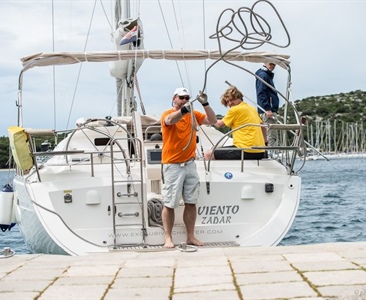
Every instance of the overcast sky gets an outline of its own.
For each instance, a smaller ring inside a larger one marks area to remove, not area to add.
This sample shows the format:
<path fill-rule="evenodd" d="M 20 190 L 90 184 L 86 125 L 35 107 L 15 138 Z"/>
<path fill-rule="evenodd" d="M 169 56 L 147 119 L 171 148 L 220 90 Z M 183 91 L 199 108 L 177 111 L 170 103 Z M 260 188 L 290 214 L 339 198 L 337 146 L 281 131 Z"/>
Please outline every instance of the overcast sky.
<path fill-rule="evenodd" d="M 290 46 L 284 49 L 269 45 L 262 46 L 258 51 L 272 51 L 291 55 L 292 89 L 293 100 L 365 89 L 366 72 L 363 63 L 366 44 L 366 1 L 332 1 L 288 0 L 290 1 L 271 1 L 280 15 L 290 35 L 291 41 Z M 64 51 L 114 51 L 111 35 L 113 23 L 113 1 L 101 1 L 97 1 L 94 9 L 95 0 L 57 0 L 53 2 L 54 20 L 52 16 L 52 1 L 1 0 L 0 5 L 0 38 L 1 42 L 0 71 L 0 136 L 7 135 L 7 126 L 17 125 L 16 101 L 18 94 L 18 77 L 22 67 L 20 58 L 39 52 Z M 80 82 L 85 78 L 89 85 L 81 84 L 75 89 L 80 66 L 56 68 L 55 94 L 53 90 L 53 68 L 36 68 L 24 73 L 24 127 L 61 129 L 73 127 L 78 117 L 102 117 L 116 114 L 114 78 L 109 77 L 108 66 L 88 66 L 84 63 L 80 72 Z M 140 17 L 143 23 L 145 49 L 171 49 L 171 42 L 174 49 L 217 49 L 217 41 L 207 37 L 215 33 L 218 18 L 224 9 L 231 8 L 236 11 L 241 7 L 251 7 L 255 1 L 244 1 L 186 0 L 174 1 L 174 9 L 171 1 L 160 1 L 146 0 L 140 2 Z M 205 70 L 215 61 L 179 63 L 182 80 L 174 62 L 146 60 L 140 69 L 138 75 L 141 96 L 148 114 L 158 115 L 170 107 L 174 88 L 184 85 L 196 96 L 206 80 L 209 100 L 216 113 L 225 115 L 226 109 L 219 102 L 219 97 L 227 87 L 225 80 L 238 86 L 247 97 L 255 101 L 254 78 L 247 73 L 221 63 L 216 65 L 205 75 Z M 273 42 L 284 45 L 287 40 L 278 18 L 268 5 L 264 4 L 257 10 L 268 22 L 272 28 Z M 287 73 L 277 66 L 275 70 L 275 82 L 278 89 L 285 93 Z M 254 73 L 262 64 L 239 64 Z M 135 0 L 131 12 L 135 17 L 138 5 Z M 168 25 L 170 41 L 163 21 Z M 234 43 L 226 43 L 226 47 L 235 47 Z M 160 9 L 165 13 L 163 19 Z"/>

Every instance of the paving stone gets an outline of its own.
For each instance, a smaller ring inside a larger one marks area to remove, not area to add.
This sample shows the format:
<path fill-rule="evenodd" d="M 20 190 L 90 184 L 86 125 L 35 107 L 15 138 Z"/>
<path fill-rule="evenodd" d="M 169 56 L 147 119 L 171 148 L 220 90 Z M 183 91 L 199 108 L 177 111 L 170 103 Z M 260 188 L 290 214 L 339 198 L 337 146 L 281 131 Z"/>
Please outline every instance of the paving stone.
<path fill-rule="evenodd" d="M 236 281 L 238 285 L 263 284 L 261 283 L 272 283 L 287 282 L 302 281 L 302 277 L 295 271 L 284 271 L 282 272 L 276 272 L 256 273 L 236 274 Z"/>
<path fill-rule="evenodd" d="M 231 264 L 233 269 L 235 273 L 250 273 L 267 272 L 271 272 L 278 271 L 276 272 L 285 271 L 291 271 L 294 269 L 285 261 L 276 261 L 278 260 L 271 262 L 267 261 L 263 261 L 257 258 L 256 260 L 240 261 L 241 262 L 235 261 L 234 260 Z"/>
<path fill-rule="evenodd" d="M 62 277 L 61 277 L 56 280 L 53 284 L 54 285 L 88 285 L 109 284 L 114 280 L 114 276 L 87 276 L 82 276 Z"/>
<path fill-rule="evenodd" d="M 195 256 L 191 255 L 190 257 L 184 257 L 186 258 L 179 257 L 179 258 L 176 263 L 177 268 L 178 267 L 193 267 L 198 266 L 202 267 L 213 266 L 223 266 L 228 265 L 228 258 L 225 256 L 208 256 L 210 257 Z"/>
<path fill-rule="evenodd" d="M 236 290 L 236 286 L 232 283 L 217 283 L 213 285 L 209 285 L 181 286 L 175 286 L 174 289 L 174 293 L 178 293 L 176 294 L 183 293 L 204 292 L 213 292 L 220 291 L 220 294 L 222 294 L 222 291 L 231 291 Z"/>
<path fill-rule="evenodd" d="M 0 299 L 5 300 L 15 300 L 32 299 L 36 299 L 36 297 L 40 294 L 36 292 L 0 292 Z"/>
<path fill-rule="evenodd" d="M 366 242 L 358 242 L 295 246 L 265 247 L 200 248 L 195 252 L 181 252 L 175 249 L 170 251 L 152 252 L 123 251 L 119 252 L 92 254 L 88 256 L 78 257 L 51 255 L 28 255 L 16 256 L 0 261 L 0 298 L 5 300 L 28 299 L 44 300 L 49 299 L 165 299 L 169 300 L 194 299 L 246 299 L 297 299 L 317 300 L 322 299 L 366 299 L 366 269 L 361 267 L 366 265 Z M 304 277 L 304 279 L 297 271 L 298 269 Z"/>
<path fill-rule="evenodd" d="M 58 277 L 62 276 L 64 272 L 64 270 L 60 269 L 54 269 L 56 270 L 46 268 L 44 269 L 39 269 L 35 270 L 32 272 L 28 269 L 19 269 L 7 275 L 3 280 L 7 281 L 12 280 L 32 280 L 30 281 L 39 280 L 53 280 Z"/>
<path fill-rule="evenodd" d="M 231 262 L 243 262 L 252 261 L 259 255 L 254 253 L 248 256 L 249 255 L 243 255 L 243 252 L 242 254 L 232 255 L 229 256 Z M 284 255 L 276 255 L 271 254 L 267 255 L 261 255 L 261 261 L 286 261 L 286 259 L 282 256 Z"/>
<path fill-rule="evenodd" d="M 146 258 L 148 259 L 141 257 L 142 258 L 126 261 L 125 266 L 128 267 L 147 267 L 151 268 L 156 267 L 174 267 L 175 265 L 175 260 L 171 258 L 166 258 L 159 256 L 158 258 L 154 259 Z"/>
<path fill-rule="evenodd" d="M 212 287 L 215 288 L 215 285 L 228 283 L 226 284 L 233 284 L 233 278 L 231 274 L 229 275 L 215 274 L 211 274 L 211 276 L 183 276 L 175 277 L 174 282 L 174 288 L 178 288 L 182 289 L 188 287 L 196 287 L 203 286 L 207 285 Z"/>
<path fill-rule="evenodd" d="M 322 297 L 303 297 L 305 298 L 301 297 L 297 297 L 295 298 L 290 298 L 287 300 L 324 300 L 324 298 Z M 331 299 L 327 299 L 325 300 L 329 300 Z"/>
<path fill-rule="evenodd" d="M 115 276 L 119 270 L 121 266 L 106 265 L 108 266 L 93 266 L 79 265 L 75 265 L 77 266 L 72 266 L 68 269 L 67 270 L 63 276 L 79 276 L 83 275 L 94 276 Z"/>
<path fill-rule="evenodd" d="M 278 283 L 266 284 L 248 285 L 240 286 L 241 291 L 244 299 L 246 300 L 253 299 L 259 299 L 263 300 L 268 299 L 285 299 L 293 297 L 302 297 L 307 296 L 312 297 L 317 296 L 316 292 L 305 282 L 289 282 L 285 283 Z"/>
<path fill-rule="evenodd" d="M 132 288 L 147 287 L 151 288 L 156 287 L 169 287 L 169 289 L 172 285 L 172 278 L 168 277 L 154 277 L 150 278 L 121 278 L 115 279 L 112 285 L 112 288 Z"/>
<path fill-rule="evenodd" d="M 361 286 L 357 285 L 341 285 L 331 286 L 319 287 L 318 289 L 321 294 L 325 297 L 335 297 L 339 299 L 354 299 L 361 300 L 366 299 L 366 284 Z"/>
<path fill-rule="evenodd" d="M 207 292 L 187 293 L 183 293 L 175 294 L 173 295 L 172 300 L 201 300 L 208 299 L 229 300 L 233 300 L 240 299 L 238 293 L 235 291 L 217 291 L 211 292 L 213 291 L 209 291 Z"/>
<path fill-rule="evenodd" d="M 130 277 L 164 277 L 168 276 L 172 277 L 174 272 L 174 269 L 167 267 L 152 268 L 140 267 L 123 267 L 119 272 L 117 275 L 117 278 Z"/>
<path fill-rule="evenodd" d="M 333 270 L 341 270 L 356 269 L 360 269 L 359 267 L 352 263 L 348 261 L 327 261 L 323 262 L 297 262 L 292 264 L 295 268 L 303 272 L 306 271 L 314 271 Z"/>
<path fill-rule="evenodd" d="M 122 300 L 124 299 L 129 300 L 133 299 L 133 300 L 137 299 L 146 300 L 153 299 L 166 300 L 170 300 L 170 288 L 166 287 L 167 288 L 152 288 L 140 287 L 138 288 L 124 288 L 126 289 L 115 288 L 109 289 L 104 298 L 104 300 L 110 300 L 115 299 Z"/>
<path fill-rule="evenodd" d="M 360 270 L 349 270 L 345 271 L 333 271 L 311 272 L 306 272 L 302 274 L 316 286 L 333 285 L 341 285 L 360 284 L 364 284 L 366 287 L 366 271 Z"/>
<path fill-rule="evenodd" d="M 48 287 L 53 281 L 35 280 L 29 281 L 31 280 L 7 280 L 5 281 L 0 281 L 0 299 L 2 299 L 1 296 L 3 292 L 33 292 L 42 291 Z"/>
<path fill-rule="evenodd" d="M 366 250 L 366 247 L 362 249 L 354 249 L 345 251 L 341 251 L 337 252 L 343 257 L 349 260 L 351 260 L 361 258 L 365 259 L 365 254 L 364 254 Z"/>
<path fill-rule="evenodd" d="M 66 286 L 59 285 L 55 285 L 48 288 L 37 300 L 56 299 L 63 299 L 61 300 L 70 299 L 79 299 L 98 300 L 102 299 L 107 290 L 108 285 L 91 285 L 87 286 L 83 285 L 79 286 L 74 285 Z"/>
<path fill-rule="evenodd" d="M 13 271 L 18 269 L 23 266 L 26 262 L 17 262 L 3 261 L 3 264 L 0 263 L 0 274 L 5 273 L 9 273 Z"/>
<path fill-rule="evenodd" d="M 229 265 L 225 265 L 227 266 L 213 266 L 209 267 L 205 266 L 198 266 L 200 267 L 194 266 L 196 267 L 177 268 L 175 273 L 175 277 L 178 278 L 181 276 L 185 277 L 186 276 L 194 276 L 192 277 L 199 276 L 217 276 L 217 274 L 223 275 L 227 275 L 231 276 L 232 273 L 230 268 Z"/>
<path fill-rule="evenodd" d="M 337 261 L 345 261 L 345 259 L 341 256 L 335 253 L 329 252 L 324 252 L 320 253 L 311 253 L 291 254 L 284 254 L 284 256 L 290 263 L 303 262 L 316 262 Z"/>
<path fill-rule="evenodd" d="M 349 260 L 351 261 L 351 262 L 357 265 L 364 267 L 366 266 L 366 258 L 353 258 Z"/>

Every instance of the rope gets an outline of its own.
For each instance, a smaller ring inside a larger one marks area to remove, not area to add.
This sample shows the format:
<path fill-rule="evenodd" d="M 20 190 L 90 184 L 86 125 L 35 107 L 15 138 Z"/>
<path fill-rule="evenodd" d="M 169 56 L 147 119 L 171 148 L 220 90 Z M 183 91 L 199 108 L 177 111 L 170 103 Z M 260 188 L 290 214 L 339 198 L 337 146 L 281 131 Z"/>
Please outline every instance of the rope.
<path fill-rule="evenodd" d="M 164 207 L 164 202 L 161 200 L 157 198 L 153 198 L 148 201 L 147 205 L 149 220 L 149 226 L 156 226 L 160 227 L 163 225 L 162 220 L 162 211 Z"/>
<path fill-rule="evenodd" d="M 134 75 L 134 83 L 139 97 L 141 110 L 142 110 L 143 115 L 146 115 L 146 113 L 144 105 L 142 99 L 140 88 L 138 83 L 137 74 L 136 72 Z"/>
<path fill-rule="evenodd" d="M 214 65 L 221 61 L 243 70 L 255 77 L 257 77 L 254 73 L 232 62 L 225 60 L 226 55 L 239 48 L 246 50 L 253 50 L 258 48 L 267 43 L 278 47 L 285 48 L 290 45 L 290 37 L 287 29 L 283 21 L 275 7 L 268 0 L 260 0 L 255 2 L 251 8 L 247 7 L 241 7 L 236 11 L 229 8 L 224 10 L 220 15 L 218 19 L 215 33 L 208 38 L 213 39 L 217 39 L 218 46 L 221 57 L 210 65 L 205 72 L 203 86 L 201 90 L 203 94 L 206 89 L 208 77 L 208 73 Z M 271 42 L 272 37 L 270 24 L 265 19 L 265 18 L 254 11 L 256 6 L 261 3 L 268 4 L 278 18 L 288 40 L 282 45 Z M 222 52 L 221 41 L 224 40 L 235 43 L 233 47 L 224 53 Z M 245 21 L 245 15 L 249 18 L 251 27 L 250 31 Z M 275 90 L 282 98 L 287 99 L 279 91 Z M 190 141 L 185 148 L 189 147 Z M 225 25 L 219 27 L 221 23 Z"/>
<path fill-rule="evenodd" d="M 229 8 L 224 10 L 220 15 L 218 19 L 215 33 L 208 38 L 217 40 L 219 51 L 221 55 L 221 58 L 211 64 L 205 73 L 204 83 L 201 91 L 205 92 L 206 89 L 208 73 L 212 67 L 220 61 L 223 61 L 229 64 L 252 74 L 252 73 L 236 64 L 225 60 L 226 55 L 239 48 L 246 50 L 254 50 L 266 44 L 270 44 L 284 49 L 290 45 L 290 37 L 287 29 L 282 19 L 273 4 L 266 0 L 260 0 L 255 2 L 251 8 L 247 7 L 241 7 L 236 11 Z M 265 19 L 265 18 L 255 11 L 256 6 L 261 3 L 268 4 L 277 17 L 284 31 L 287 38 L 287 41 L 282 45 L 272 42 L 272 32 L 270 24 Z M 233 47 L 223 54 L 221 44 L 223 40 L 234 43 L 234 47 Z M 245 16 L 249 18 L 251 27 L 250 31 L 245 21 Z M 221 23 L 225 25 L 219 27 Z"/>

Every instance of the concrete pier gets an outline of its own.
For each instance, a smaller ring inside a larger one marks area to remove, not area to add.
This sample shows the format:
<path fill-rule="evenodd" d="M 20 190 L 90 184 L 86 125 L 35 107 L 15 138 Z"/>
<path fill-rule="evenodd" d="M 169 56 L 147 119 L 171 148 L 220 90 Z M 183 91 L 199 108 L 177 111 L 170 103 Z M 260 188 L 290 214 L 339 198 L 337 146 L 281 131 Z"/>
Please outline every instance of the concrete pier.
<path fill-rule="evenodd" d="M 174 300 L 191 299 L 228 299 L 232 300 L 255 299 L 366 299 L 366 242 L 339 243 L 298 246 L 289 246 L 244 248 L 240 247 L 212 248 L 200 247 L 196 252 L 182 252 L 176 249 L 161 251 L 122 251 L 78 257 L 34 254 L 30 255 L 18 255 L 0 259 L 0 299 L 35 299 L 39 300 L 52 299 L 170 299 Z"/>

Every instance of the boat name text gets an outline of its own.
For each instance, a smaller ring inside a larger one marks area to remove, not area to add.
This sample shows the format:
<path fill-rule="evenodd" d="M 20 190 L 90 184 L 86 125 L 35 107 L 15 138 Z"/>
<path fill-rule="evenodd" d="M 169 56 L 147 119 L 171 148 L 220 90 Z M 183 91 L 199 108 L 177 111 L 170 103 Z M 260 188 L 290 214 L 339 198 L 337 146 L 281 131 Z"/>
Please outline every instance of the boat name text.
<path fill-rule="evenodd" d="M 234 215 L 238 213 L 240 207 L 237 205 L 224 205 L 222 206 L 203 206 L 198 208 L 198 215 L 202 217 L 201 225 L 202 224 L 222 224 L 231 223 L 231 219 L 232 215 Z"/>

